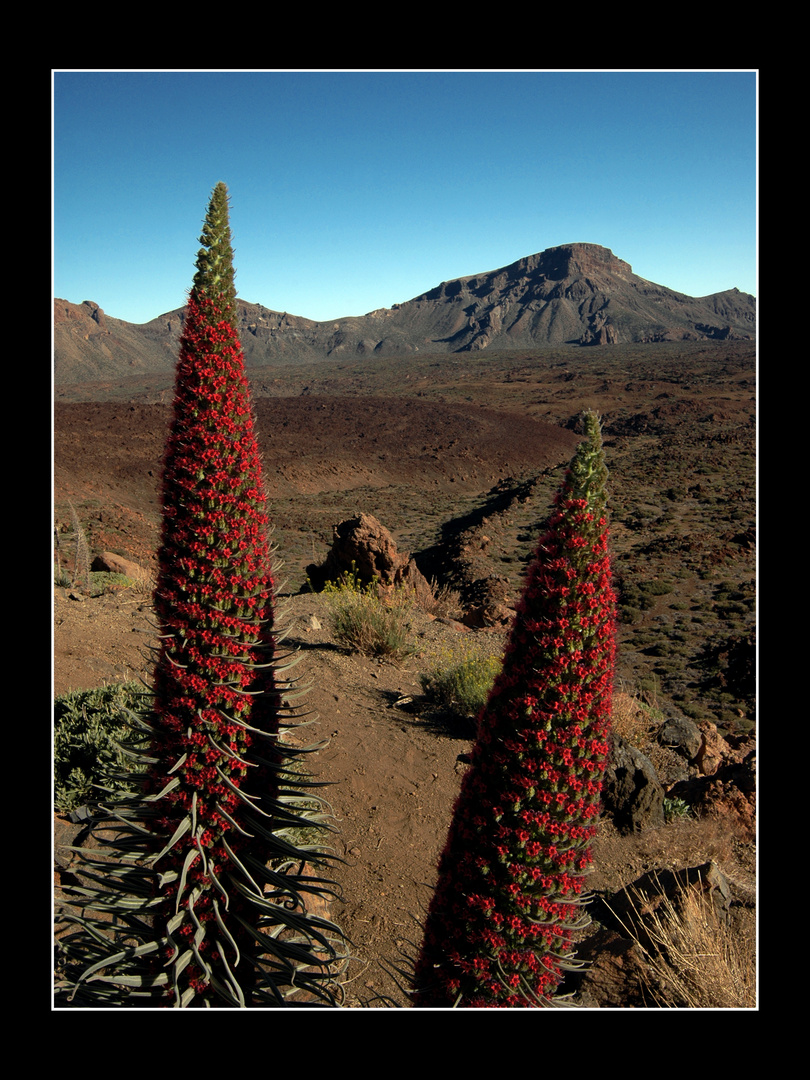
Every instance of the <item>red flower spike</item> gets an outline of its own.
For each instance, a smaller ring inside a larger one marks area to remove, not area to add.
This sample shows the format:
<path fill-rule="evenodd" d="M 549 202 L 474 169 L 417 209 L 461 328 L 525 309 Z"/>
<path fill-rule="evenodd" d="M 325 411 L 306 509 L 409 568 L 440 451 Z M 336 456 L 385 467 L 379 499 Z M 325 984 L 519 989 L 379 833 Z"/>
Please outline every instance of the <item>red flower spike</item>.
<path fill-rule="evenodd" d="M 548 1006 L 562 982 L 564 967 L 573 957 L 573 934 L 588 921 L 583 909 L 582 875 L 588 872 L 608 745 L 615 646 L 615 597 L 611 587 L 607 535 L 605 469 L 598 416 L 585 413 L 585 435 L 564 478 L 546 533 L 537 546 L 505 650 L 503 667 L 480 717 L 470 770 L 465 775 L 438 870 L 438 879 L 415 968 L 412 1000 L 417 1007 L 523 1008 Z"/>
<path fill-rule="evenodd" d="M 290 987 L 302 987 L 331 1004 L 338 929 L 306 916 L 298 881 L 309 892 L 329 891 L 329 884 L 303 865 L 325 862 L 318 854 L 297 852 L 296 871 L 279 870 L 296 851 L 285 838 L 275 842 L 274 818 L 291 816 L 277 801 L 280 786 L 297 794 L 279 736 L 282 694 L 275 675 L 274 585 L 262 473 L 238 331 L 226 187 L 219 183 L 211 196 L 181 338 L 173 416 L 165 455 L 162 492 L 163 526 L 155 600 L 161 643 L 154 673 L 150 770 L 139 780 L 148 797 L 139 806 L 143 827 L 133 829 L 128 851 L 141 844 L 144 881 L 137 880 L 136 901 L 123 897 L 119 952 L 106 965 L 97 963 L 99 934 L 91 930 L 90 946 L 69 945 L 75 967 L 86 960 L 72 993 L 96 988 L 87 971 L 101 970 L 104 983 L 119 989 L 124 1005 L 137 1004 L 129 988 L 137 984 L 139 1001 L 184 1007 L 283 1005 Z M 123 892 L 128 880 L 122 877 L 106 890 Z M 145 935 L 136 953 L 131 944 Z"/>

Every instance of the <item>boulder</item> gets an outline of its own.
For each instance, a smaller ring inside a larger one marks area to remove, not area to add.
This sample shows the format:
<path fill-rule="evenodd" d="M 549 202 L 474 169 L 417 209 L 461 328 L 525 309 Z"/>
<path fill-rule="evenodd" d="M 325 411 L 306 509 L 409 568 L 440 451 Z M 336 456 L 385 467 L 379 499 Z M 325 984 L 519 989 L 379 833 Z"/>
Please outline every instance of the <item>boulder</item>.
<path fill-rule="evenodd" d="M 497 575 L 476 579 L 466 590 L 465 612 L 462 621 L 470 628 L 495 627 L 508 627 L 516 614 L 510 604 L 509 582 L 507 578 Z"/>
<path fill-rule="evenodd" d="M 612 813 L 616 828 L 621 832 L 638 832 L 645 828 L 664 824 L 664 791 L 651 760 L 612 731 L 610 738 L 612 748 L 604 775 L 602 796 L 605 808 Z"/>
<path fill-rule="evenodd" d="M 643 1008 L 650 1003 L 643 990 L 650 977 L 641 946 L 625 934 L 603 926 L 577 947 L 577 960 L 584 964 L 583 972 L 567 977 L 565 990 L 576 990 L 578 1004 L 586 1008 Z"/>
<path fill-rule="evenodd" d="M 695 777 L 675 784 L 668 792 L 670 798 L 682 798 L 702 817 L 710 817 L 722 822 L 724 831 L 747 842 L 756 840 L 756 751 L 754 737 L 747 737 L 736 747 L 732 747 L 732 756 L 712 774 Z"/>
<path fill-rule="evenodd" d="M 354 574 L 364 586 L 376 580 L 382 590 L 405 586 L 416 593 L 417 603 L 433 597 L 432 589 L 408 553 L 400 553 L 390 532 L 372 515 L 361 513 L 333 526 L 333 543 L 324 563 L 320 566 L 313 564 L 307 567 L 307 575 L 315 588 L 321 588 L 326 581 L 338 581 L 344 573 Z"/>
<path fill-rule="evenodd" d="M 699 728 L 702 740 L 701 746 L 695 757 L 695 762 L 700 772 L 706 776 L 714 775 L 727 766 L 741 764 L 755 748 L 755 735 L 748 733 L 740 735 L 730 734 L 724 736 L 720 734 L 715 724 L 709 721 L 700 721 Z"/>
<path fill-rule="evenodd" d="M 354 572 L 365 585 L 377 577 L 383 584 L 392 584 L 395 573 L 402 561 L 390 532 L 373 516 L 361 513 L 357 516 L 343 521 L 333 526 L 333 543 L 323 567 L 325 580 L 338 580 L 342 574 Z"/>
<path fill-rule="evenodd" d="M 696 758 L 704 744 L 698 725 L 684 715 L 676 715 L 668 718 L 663 725 L 658 733 L 658 742 L 663 746 L 677 750 L 685 756 L 690 761 Z"/>
<path fill-rule="evenodd" d="M 120 574 L 135 580 L 142 580 L 146 575 L 143 569 L 138 564 L 111 552 L 103 552 L 95 557 L 91 565 L 91 572 L 104 572 Z"/>

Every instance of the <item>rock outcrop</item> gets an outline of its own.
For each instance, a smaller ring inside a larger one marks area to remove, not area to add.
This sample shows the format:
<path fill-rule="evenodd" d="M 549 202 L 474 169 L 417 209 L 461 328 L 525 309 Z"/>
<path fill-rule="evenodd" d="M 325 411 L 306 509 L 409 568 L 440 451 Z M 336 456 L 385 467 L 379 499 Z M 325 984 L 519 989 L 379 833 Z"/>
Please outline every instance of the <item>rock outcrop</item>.
<path fill-rule="evenodd" d="M 333 527 L 333 543 L 323 565 L 312 564 L 307 567 L 307 576 L 315 588 L 322 588 L 325 582 L 338 580 L 345 574 L 353 574 L 364 586 L 376 581 L 381 590 L 406 587 L 415 592 L 417 600 L 425 601 L 432 596 L 432 589 L 409 554 L 399 552 L 391 533 L 372 515 L 360 513 L 356 517 L 344 520 Z"/>
<path fill-rule="evenodd" d="M 713 723 L 705 721 L 699 725 L 702 737 L 700 746 L 694 760 L 698 775 L 674 784 L 668 793 L 670 798 L 684 799 L 695 813 L 722 821 L 726 830 L 744 840 L 753 841 L 756 836 L 756 739 L 754 734 L 721 736 Z"/>

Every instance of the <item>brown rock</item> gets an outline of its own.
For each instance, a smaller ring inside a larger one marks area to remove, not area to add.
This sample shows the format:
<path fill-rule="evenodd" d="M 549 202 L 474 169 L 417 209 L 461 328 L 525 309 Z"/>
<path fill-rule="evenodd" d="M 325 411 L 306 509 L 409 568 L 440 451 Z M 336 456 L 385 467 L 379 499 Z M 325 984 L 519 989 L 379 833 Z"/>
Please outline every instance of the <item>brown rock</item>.
<path fill-rule="evenodd" d="M 319 588 L 324 582 L 338 580 L 342 575 L 354 573 L 363 585 L 367 585 L 376 580 L 383 591 L 404 587 L 414 591 L 417 604 L 428 607 L 433 600 L 433 590 L 408 553 L 399 553 L 391 533 L 374 516 L 361 513 L 355 517 L 341 522 L 333 527 L 333 544 L 322 567 L 313 566 L 307 567 L 309 579 Z"/>
<path fill-rule="evenodd" d="M 138 580 L 145 578 L 145 571 L 137 564 L 123 557 L 110 552 L 103 552 L 96 556 L 91 565 L 91 570 L 95 572 L 106 572 L 120 574 Z"/>
<path fill-rule="evenodd" d="M 641 988 L 650 980 L 642 950 L 636 942 L 612 929 L 602 928 L 577 950 L 577 958 L 586 964 L 585 973 L 578 991 L 582 1005 L 589 1007 L 618 1008 L 642 1008 L 649 1003 Z"/>
<path fill-rule="evenodd" d="M 395 572 L 400 562 L 395 543 L 389 531 L 373 516 L 361 513 L 354 518 L 344 520 L 333 527 L 333 545 L 322 568 L 325 580 L 336 580 L 346 573 L 354 572 L 363 583 L 368 584 L 376 577 L 384 584 L 392 584 Z"/>
<path fill-rule="evenodd" d="M 755 747 L 755 738 L 750 735 L 722 737 L 715 724 L 708 721 L 703 721 L 698 724 L 702 738 L 702 744 L 695 758 L 696 765 L 704 776 L 714 776 L 723 766 L 738 765 L 747 758 Z"/>
<path fill-rule="evenodd" d="M 515 613 L 510 605 L 509 584 L 508 579 L 494 575 L 474 581 L 467 591 L 467 601 L 463 622 L 471 628 L 490 627 L 507 627 L 511 622 Z"/>
<path fill-rule="evenodd" d="M 696 805 L 701 814 L 721 820 L 729 832 L 746 842 L 753 842 L 756 838 L 756 807 L 754 797 L 740 790 L 733 785 L 721 781 L 713 780 L 712 784 L 704 793 L 702 801 Z"/>
<path fill-rule="evenodd" d="M 724 765 L 715 776 L 704 779 L 703 786 L 693 804 L 700 814 L 721 820 L 728 832 L 752 843 L 756 838 L 756 753 L 753 749 L 742 762 Z"/>
<path fill-rule="evenodd" d="M 417 567 L 414 561 L 408 557 L 408 561 L 395 571 L 393 583 L 394 587 L 403 587 L 412 591 L 417 605 L 427 611 L 433 607 L 435 600 L 433 589 L 427 580 Z"/>
<path fill-rule="evenodd" d="M 669 797 L 682 798 L 702 817 L 711 817 L 722 821 L 726 832 L 745 841 L 754 841 L 756 837 L 756 753 L 754 736 L 736 740 L 737 745 L 725 745 L 728 751 L 727 757 L 714 774 L 701 776 L 675 784 L 669 791 Z"/>

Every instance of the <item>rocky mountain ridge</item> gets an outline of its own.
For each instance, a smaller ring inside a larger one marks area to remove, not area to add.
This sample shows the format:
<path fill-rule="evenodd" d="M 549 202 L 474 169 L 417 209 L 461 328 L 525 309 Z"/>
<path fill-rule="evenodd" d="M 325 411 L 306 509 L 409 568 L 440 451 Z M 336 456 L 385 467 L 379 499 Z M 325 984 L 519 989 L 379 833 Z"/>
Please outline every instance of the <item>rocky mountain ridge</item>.
<path fill-rule="evenodd" d="M 551 248 L 492 271 L 444 282 L 407 302 L 359 316 L 319 322 L 239 300 L 240 336 L 248 367 L 319 360 L 331 357 L 393 356 L 420 353 L 461 353 L 489 348 L 532 348 L 546 344 L 590 346 L 634 342 L 754 339 L 756 332 L 756 298 L 733 289 L 696 299 L 641 278 L 609 249 L 595 244 L 577 243 Z M 54 302 L 54 356 L 56 385 L 126 375 L 170 372 L 174 368 L 185 309 L 176 309 L 144 324 L 133 324 L 107 316 L 94 301 L 75 304 L 58 298 Z"/>

